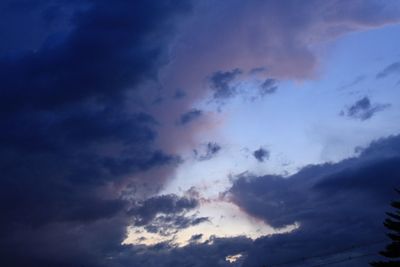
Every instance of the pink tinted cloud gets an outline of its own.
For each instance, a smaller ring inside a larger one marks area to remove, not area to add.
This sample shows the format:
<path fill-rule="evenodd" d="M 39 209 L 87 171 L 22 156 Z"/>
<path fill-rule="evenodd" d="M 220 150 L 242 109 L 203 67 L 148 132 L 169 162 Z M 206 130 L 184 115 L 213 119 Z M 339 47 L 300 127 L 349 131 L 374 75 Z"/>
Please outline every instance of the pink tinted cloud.
<path fill-rule="evenodd" d="M 333 40 L 341 35 L 356 31 L 369 29 L 399 22 L 398 3 L 389 1 L 363 1 L 359 0 L 347 1 L 343 0 L 321 1 L 314 0 L 306 1 L 245 1 L 233 0 L 231 1 L 199 1 L 192 16 L 188 18 L 185 24 L 181 26 L 180 32 L 171 47 L 171 63 L 160 71 L 160 82 L 167 95 L 172 95 L 177 88 L 181 88 L 186 91 L 187 96 L 180 101 L 168 100 L 153 110 L 165 127 L 161 135 L 175 137 L 176 141 L 167 138 L 168 147 L 181 146 L 185 142 L 192 142 L 192 135 L 218 124 L 206 123 L 203 118 L 200 125 L 186 128 L 183 132 L 173 124 L 180 115 L 192 108 L 193 104 L 209 94 L 209 78 L 212 73 L 221 70 L 225 71 L 239 68 L 246 71 L 259 67 L 265 67 L 264 77 L 273 77 L 279 79 L 303 80 L 315 78 L 318 68 L 319 58 L 314 48 L 328 40 Z M 242 74 L 241 78 L 249 78 Z"/>
<path fill-rule="evenodd" d="M 221 125 L 218 116 L 206 114 L 192 124 L 183 127 L 175 124 L 181 115 L 191 109 L 199 101 L 210 95 L 209 77 L 216 71 L 227 71 L 238 68 L 244 71 L 238 79 L 249 79 L 247 72 L 254 68 L 264 67 L 266 71 L 259 73 L 257 77 L 300 81 L 315 78 L 319 70 L 319 56 L 316 48 L 323 47 L 326 41 L 333 41 L 344 34 L 376 28 L 391 24 L 398 23 L 400 18 L 399 5 L 396 1 L 341 0 L 321 1 L 316 0 L 302 1 L 291 0 L 285 1 L 248 1 L 233 0 L 229 1 L 198 1 L 192 15 L 186 19 L 185 24 L 181 25 L 177 37 L 170 46 L 170 63 L 159 72 L 159 85 L 162 89 L 164 101 L 150 110 L 160 123 L 158 145 L 167 151 L 175 153 L 196 146 L 197 137 Z M 183 89 L 187 95 L 178 101 L 171 97 L 177 89 Z"/>

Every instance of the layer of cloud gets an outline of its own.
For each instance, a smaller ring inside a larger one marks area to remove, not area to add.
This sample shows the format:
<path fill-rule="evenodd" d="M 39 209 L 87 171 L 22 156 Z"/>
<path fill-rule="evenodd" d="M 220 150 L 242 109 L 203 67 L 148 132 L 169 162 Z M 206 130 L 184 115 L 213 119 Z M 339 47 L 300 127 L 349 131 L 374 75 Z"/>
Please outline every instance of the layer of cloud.
<path fill-rule="evenodd" d="M 0 170 L 0 201 L 1 213 L 0 229 L 1 265 L 13 267 L 60 266 L 114 267 L 135 266 L 182 266 L 228 266 L 223 257 L 250 249 L 251 240 L 242 237 L 210 240 L 206 243 L 192 244 L 184 248 L 176 248 L 170 244 L 160 244 L 153 247 L 121 245 L 126 236 L 126 227 L 132 222 L 141 223 L 150 231 L 162 232 L 204 222 L 207 218 L 188 217 L 184 212 L 197 205 L 180 199 L 175 196 L 152 198 L 138 202 L 136 198 L 155 194 L 166 183 L 166 175 L 153 175 L 152 170 L 159 170 L 178 163 L 177 157 L 163 152 L 154 143 L 163 137 L 174 146 L 185 142 L 183 138 L 170 139 L 172 129 L 165 126 L 170 120 L 175 128 L 175 120 L 184 112 L 192 108 L 191 104 L 206 92 L 199 85 L 211 74 L 219 70 L 231 70 L 238 67 L 248 70 L 258 66 L 267 66 L 269 77 L 304 79 L 313 75 L 318 61 L 309 46 L 319 40 L 358 30 L 372 28 L 398 21 L 398 13 L 395 8 L 387 8 L 380 2 L 330 2 L 310 1 L 300 6 L 293 0 L 283 4 L 279 1 L 244 1 L 201 3 L 195 7 L 192 19 L 176 30 L 181 18 L 192 11 L 190 2 L 156 1 L 121 1 L 113 2 L 101 1 L 38 1 L 30 4 L 25 1 L 2 1 L 1 15 L 6 22 L 0 28 L 2 43 L 0 49 Z M 216 79 L 222 96 L 231 94 L 230 79 Z M 211 142 L 200 159 L 210 159 L 221 148 Z M 171 100 L 176 88 L 185 88 L 187 95 L 177 94 Z M 148 106 L 155 98 L 164 100 L 156 105 Z M 159 203 L 161 211 L 153 207 L 153 202 Z M 193 133 L 188 131 L 181 136 L 186 137 Z M 172 107 L 168 99 L 178 104 Z"/>

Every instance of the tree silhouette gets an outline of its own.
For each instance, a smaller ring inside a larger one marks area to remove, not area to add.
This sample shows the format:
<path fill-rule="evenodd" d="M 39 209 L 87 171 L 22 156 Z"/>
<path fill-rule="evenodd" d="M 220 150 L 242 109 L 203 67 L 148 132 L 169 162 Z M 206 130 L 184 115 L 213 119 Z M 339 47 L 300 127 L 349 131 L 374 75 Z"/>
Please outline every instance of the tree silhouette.
<path fill-rule="evenodd" d="M 393 201 L 390 205 L 397 210 L 393 212 L 388 212 L 386 213 L 388 216 L 384 222 L 384 226 L 391 231 L 387 234 L 392 242 L 388 245 L 387 245 L 385 250 L 380 252 L 380 254 L 388 259 L 388 261 L 371 262 L 373 263 L 369 264 L 374 267 L 400 267 L 400 201 Z M 400 190 L 396 190 L 399 194 L 400 194 Z"/>

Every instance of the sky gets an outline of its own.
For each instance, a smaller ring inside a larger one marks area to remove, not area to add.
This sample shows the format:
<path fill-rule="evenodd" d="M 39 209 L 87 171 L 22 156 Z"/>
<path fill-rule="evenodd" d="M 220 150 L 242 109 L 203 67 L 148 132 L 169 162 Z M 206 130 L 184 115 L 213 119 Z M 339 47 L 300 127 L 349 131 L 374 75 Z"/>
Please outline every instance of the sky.
<path fill-rule="evenodd" d="M 190 266 L 197 267 L 326 266 L 367 266 L 369 262 L 382 259 L 378 253 L 388 241 L 382 223 L 400 185 L 400 3 L 394 0 L 336 0 L 316 1 L 280 0 L 127 1 L 81 0 L 6 0 L 0 2 L 0 214 L 0 265 L 11 267 L 37 267 L 42 266 L 81 267 Z"/>

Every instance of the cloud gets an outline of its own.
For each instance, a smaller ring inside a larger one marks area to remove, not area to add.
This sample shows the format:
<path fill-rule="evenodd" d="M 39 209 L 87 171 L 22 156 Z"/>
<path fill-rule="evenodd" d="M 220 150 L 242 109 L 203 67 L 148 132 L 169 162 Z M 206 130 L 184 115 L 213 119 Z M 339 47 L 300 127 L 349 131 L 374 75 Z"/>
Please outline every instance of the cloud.
<path fill-rule="evenodd" d="M 144 228 L 148 233 L 157 233 L 162 236 L 173 237 L 173 235 L 186 228 L 200 224 L 205 222 L 209 222 L 209 217 L 197 217 L 194 215 L 189 216 L 181 215 L 172 215 L 162 215 L 157 217 L 148 224 L 145 225 Z"/>
<path fill-rule="evenodd" d="M 196 158 L 200 161 L 208 160 L 212 158 L 221 150 L 221 146 L 219 144 L 210 142 L 206 144 L 205 145 L 205 151 L 202 153 L 195 149 L 194 152 Z"/>
<path fill-rule="evenodd" d="M 267 95 L 268 94 L 272 94 L 276 92 L 278 88 L 277 83 L 278 82 L 274 79 L 268 78 L 261 84 L 260 91 L 261 96 Z"/>
<path fill-rule="evenodd" d="M 192 235 L 189 241 L 191 243 L 200 241 L 203 236 L 203 234 L 194 234 L 196 235 Z"/>
<path fill-rule="evenodd" d="M 343 90 L 348 89 L 362 82 L 366 79 L 366 76 L 364 75 L 360 75 L 356 77 L 350 82 L 345 84 L 344 84 L 338 88 L 340 89 L 338 90 Z"/>
<path fill-rule="evenodd" d="M 219 73 L 213 82 L 214 93 L 222 97 L 233 95 L 232 84 L 239 74 L 237 67 L 246 70 L 259 66 L 267 66 L 269 77 L 302 79 L 311 76 L 317 63 L 308 40 L 376 27 L 398 21 L 396 9 L 386 8 L 378 2 L 369 2 L 358 5 L 344 1 L 342 5 L 329 4 L 311 1 L 301 6 L 276 2 L 216 2 L 202 14 L 203 2 L 193 9 L 190 2 L 150 1 L 36 1 L 32 3 L 18 1 L 1 1 L 1 14 L 6 26 L 0 26 L 1 45 L 0 50 L 0 129 L 0 170 L 0 206 L 2 218 L 0 222 L 1 265 L 13 267 L 60 266 L 114 267 L 129 266 L 173 266 L 227 266 L 223 257 L 248 250 L 253 241 L 243 237 L 223 239 L 213 238 L 206 243 L 192 244 L 184 248 L 175 248 L 170 244 L 161 244 L 153 247 L 121 245 L 126 236 L 126 227 L 133 221 L 147 226 L 148 230 L 162 232 L 204 222 L 208 218 L 196 217 L 186 214 L 196 203 L 174 196 L 146 199 L 160 190 L 166 181 L 166 175 L 153 175 L 152 171 L 176 165 L 178 158 L 157 148 L 155 142 L 166 135 L 171 140 L 163 123 L 189 109 L 204 91 L 198 84 L 217 70 L 235 70 Z M 178 102 L 169 98 L 177 88 L 191 88 L 187 95 Z M 201 159 L 209 159 L 221 149 L 219 145 L 210 143 Z M 185 27 L 176 27 L 188 13 L 192 18 Z M 164 101 L 158 105 L 147 105 L 155 99 L 152 94 L 160 95 Z M 168 230 L 159 228 L 170 223 Z M 172 108 L 168 100 L 178 104 Z"/>
<path fill-rule="evenodd" d="M 137 227 L 143 226 L 146 231 L 150 233 L 157 233 L 163 236 L 171 236 L 181 230 L 210 220 L 206 217 L 198 217 L 195 215 L 187 215 L 187 213 L 199 207 L 199 202 L 197 199 L 185 197 L 179 197 L 173 194 L 156 196 L 137 203 L 131 209 L 129 213 L 132 217 L 134 226 Z"/>
<path fill-rule="evenodd" d="M 236 68 L 230 71 L 218 71 L 212 74 L 210 78 L 211 87 L 214 92 L 213 97 L 216 99 L 224 99 L 232 97 L 236 94 L 236 90 L 234 86 L 233 87 L 231 83 L 243 72 L 241 70 Z"/>
<path fill-rule="evenodd" d="M 193 121 L 197 119 L 203 115 L 203 112 L 201 110 L 195 109 L 193 109 L 181 115 L 179 123 L 181 125 L 185 125 L 192 122 Z"/>
<path fill-rule="evenodd" d="M 392 74 L 400 73 L 400 62 L 394 62 L 386 67 L 380 72 L 376 75 L 376 78 L 379 79 L 384 78 Z"/>
<path fill-rule="evenodd" d="M 390 202 L 396 195 L 394 188 L 398 187 L 400 171 L 400 136 L 394 136 L 374 142 L 357 157 L 347 159 L 337 163 L 330 163 L 305 167 L 297 173 L 288 177 L 273 175 L 259 176 L 245 175 L 239 176 L 229 191 L 231 200 L 248 213 L 265 221 L 274 227 L 278 228 L 295 223 L 300 225 L 299 229 L 287 234 L 282 234 L 258 239 L 250 250 L 248 258 L 243 266 L 260 266 L 260 264 L 276 264 L 292 260 L 300 259 L 310 256 L 334 252 L 352 245 L 363 244 L 369 244 L 369 247 L 356 249 L 350 253 L 363 253 L 367 250 L 377 252 L 383 244 L 376 244 L 384 239 L 385 230 L 382 224 Z M 313 260 L 300 262 L 298 266 L 307 266 L 317 263 Z M 356 264 L 367 264 L 371 257 L 352 262 Z M 350 256 L 344 252 L 343 258 Z M 266 246 L 272 249 L 266 251 Z"/>
<path fill-rule="evenodd" d="M 352 105 L 346 108 L 346 110 L 342 110 L 340 114 L 342 116 L 346 116 L 351 118 L 358 119 L 362 121 L 367 120 L 373 117 L 376 113 L 384 110 L 390 107 L 390 104 L 371 104 L 369 97 L 365 97 L 357 101 Z"/>
<path fill-rule="evenodd" d="M 257 161 L 261 162 L 265 162 L 264 161 L 269 159 L 270 153 L 269 151 L 263 148 L 260 148 L 258 149 L 253 152 L 253 156 L 257 159 Z"/>
<path fill-rule="evenodd" d="M 156 196 L 145 200 L 136 204 L 129 212 L 129 214 L 134 216 L 135 225 L 141 226 L 149 223 L 156 218 L 157 214 L 181 214 L 194 209 L 198 207 L 199 203 L 197 199 L 184 197 L 179 197 L 175 195 L 171 194 L 167 195 Z"/>

